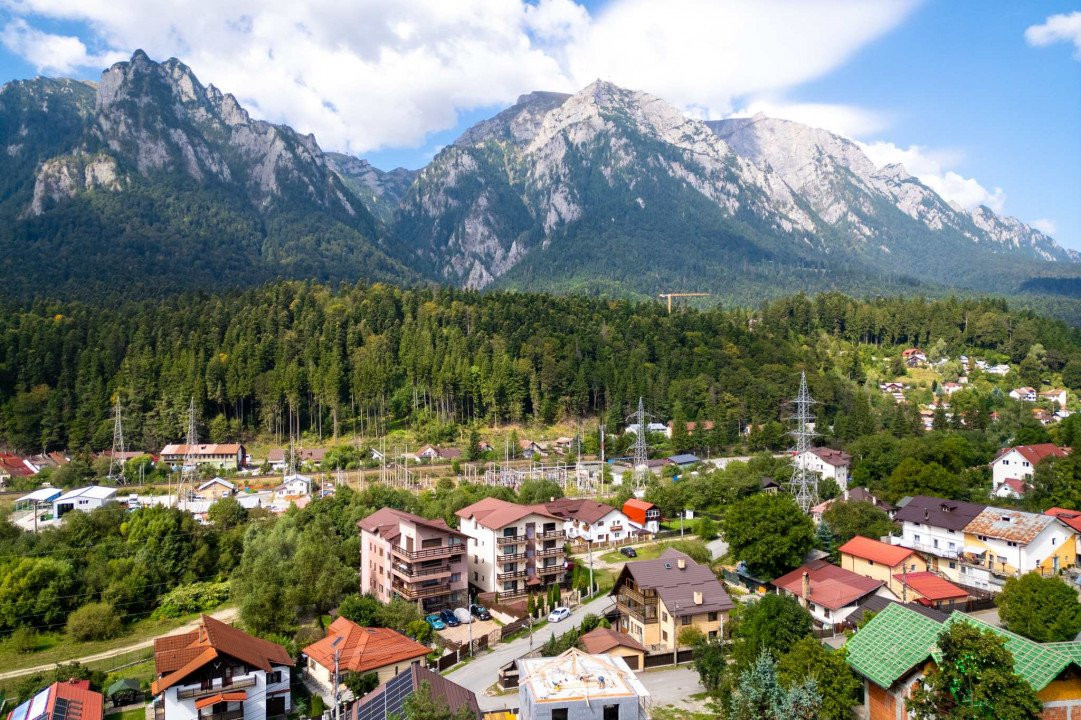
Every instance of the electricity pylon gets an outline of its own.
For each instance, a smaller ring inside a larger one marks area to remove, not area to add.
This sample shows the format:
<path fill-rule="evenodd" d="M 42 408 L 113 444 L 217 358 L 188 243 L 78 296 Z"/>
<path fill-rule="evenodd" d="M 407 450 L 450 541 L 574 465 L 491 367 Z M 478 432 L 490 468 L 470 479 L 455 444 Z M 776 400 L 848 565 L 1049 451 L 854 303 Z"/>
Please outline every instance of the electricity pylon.
<path fill-rule="evenodd" d="M 114 413 L 114 427 L 113 440 L 109 471 L 107 477 L 117 484 L 124 484 L 124 478 L 123 471 L 125 450 L 122 424 L 121 405 L 121 394 L 118 389 Z"/>
<path fill-rule="evenodd" d="M 812 427 L 814 417 L 811 413 L 811 407 L 814 403 L 808 392 L 805 371 L 801 376 L 799 392 L 795 401 L 795 414 L 792 418 L 795 422 L 795 429 L 790 432 L 796 439 L 793 457 L 793 466 L 790 490 L 802 511 L 806 514 L 818 501 L 818 475 L 810 469 L 804 456 L 812 447 L 815 433 Z"/>

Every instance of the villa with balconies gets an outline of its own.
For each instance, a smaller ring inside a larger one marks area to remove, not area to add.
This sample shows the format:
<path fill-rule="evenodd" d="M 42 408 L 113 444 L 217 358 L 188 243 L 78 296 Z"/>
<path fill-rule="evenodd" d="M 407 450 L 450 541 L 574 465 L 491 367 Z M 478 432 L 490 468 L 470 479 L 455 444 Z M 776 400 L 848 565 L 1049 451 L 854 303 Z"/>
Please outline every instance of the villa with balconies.
<path fill-rule="evenodd" d="M 548 511 L 543 504 L 521 505 L 494 498 L 486 498 L 457 512 L 460 522 L 460 531 L 468 537 L 468 582 L 480 592 L 498 592 L 501 598 L 515 598 L 523 596 L 533 589 L 562 582 L 565 571 L 564 544 L 566 540 L 563 519 Z"/>
<path fill-rule="evenodd" d="M 570 542 L 581 544 L 621 542 L 635 533 L 635 529 L 622 511 L 609 505 L 585 498 L 562 498 L 542 504 L 546 510 L 564 520 L 563 527 Z"/>
<path fill-rule="evenodd" d="M 387 603 L 395 596 L 417 603 L 423 614 L 447 608 L 453 609 L 468 604 L 466 567 L 467 536 L 451 528 L 441 519 L 432 520 L 391 508 L 382 508 L 357 523 L 361 533 L 361 594 L 370 594 Z"/>
<path fill-rule="evenodd" d="M 249 635 L 208 615 L 203 615 L 197 628 L 191 632 L 158 638 L 154 642 L 155 679 L 150 688 L 154 696 L 152 707 L 156 720 L 283 720 L 291 710 L 290 673 L 293 661 L 282 646 Z"/>

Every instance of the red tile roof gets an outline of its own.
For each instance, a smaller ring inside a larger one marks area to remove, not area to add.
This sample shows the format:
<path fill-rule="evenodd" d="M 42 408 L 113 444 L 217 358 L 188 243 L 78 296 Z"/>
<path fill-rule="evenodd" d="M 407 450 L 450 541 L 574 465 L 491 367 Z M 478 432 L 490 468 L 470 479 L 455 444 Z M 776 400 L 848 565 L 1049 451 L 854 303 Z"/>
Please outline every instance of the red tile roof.
<path fill-rule="evenodd" d="M 1044 512 L 1046 514 L 1055 517 L 1076 531 L 1081 532 L 1081 511 L 1075 510 L 1071 510 L 1057 507 L 1053 507 Z"/>
<path fill-rule="evenodd" d="M 157 680 L 152 685 L 152 693 L 157 694 L 170 687 L 221 655 L 226 655 L 267 672 L 272 671 L 272 665 L 292 665 L 293 661 L 282 646 L 250 635 L 208 615 L 203 615 L 197 630 L 179 635 L 157 638 L 154 643 Z"/>
<path fill-rule="evenodd" d="M 17 716 L 23 720 L 44 720 L 53 717 L 58 700 L 66 700 L 69 705 L 66 713 L 68 717 L 80 720 L 103 720 L 103 695 L 89 689 L 89 680 L 72 680 L 65 682 L 55 682 L 42 692 L 47 693 L 45 703 L 34 702 L 35 697 L 18 706 L 5 716 L 10 719 Z M 34 715 L 28 714 L 34 709 Z"/>
<path fill-rule="evenodd" d="M 615 510 L 612 506 L 589 499 L 579 498 L 563 498 L 551 502 L 539 504 L 545 511 L 562 518 L 577 520 L 590 524 L 596 522 Z"/>
<path fill-rule="evenodd" d="M 400 535 L 399 526 L 401 522 L 409 523 L 434 530 L 464 539 L 466 535 L 448 526 L 443 519 L 429 519 L 404 511 L 391 508 L 382 508 L 356 523 L 358 527 L 369 532 L 377 533 L 385 539 L 391 539 Z"/>
<path fill-rule="evenodd" d="M 995 463 L 1005 455 L 1012 451 L 1018 451 L 1033 467 L 1047 457 L 1051 456 L 1058 457 L 1064 457 L 1070 454 L 1072 448 L 1064 446 L 1057 446 L 1052 443 L 1041 443 L 1043 444 L 1017 446 L 1004 448 L 999 451 L 995 458 Z"/>
<path fill-rule="evenodd" d="M 782 588 L 799 597 L 803 595 L 803 573 L 808 572 L 810 587 L 809 601 L 832 610 L 838 610 L 873 592 L 886 583 L 865 577 L 831 564 L 824 560 L 814 560 L 773 581 L 773 585 Z"/>
<path fill-rule="evenodd" d="M 851 465 L 851 455 L 840 450 L 822 447 L 813 448 L 809 451 L 817 456 L 824 462 L 836 467 L 842 467 Z"/>
<path fill-rule="evenodd" d="M 343 617 L 339 617 L 330 626 L 326 637 L 304 648 L 303 652 L 312 660 L 329 669 L 333 669 L 335 649 L 339 652 L 339 666 L 342 671 L 364 672 L 411 660 L 422 658 L 430 652 L 429 648 L 389 628 L 363 627 Z M 332 645 L 338 637 L 343 638 L 336 648 Z"/>
<path fill-rule="evenodd" d="M 542 506 L 517 504 L 489 496 L 458 511 L 455 515 L 464 519 L 472 518 L 479 524 L 490 529 L 497 530 L 515 522 L 530 514 L 538 514 L 556 520 L 561 519 L 547 512 Z"/>
<path fill-rule="evenodd" d="M 887 544 L 877 540 L 861 536 L 856 536 L 839 548 L 841 553 L 873 561 L 889 567 L 894 567 L 900 564 L 913 553 L 911 549 L 896 545 Z"/>
<path fill-rule="evenodd" d="M 28 477 L 35 474 L 34 470 L 29 467 L 24 463 L 23 459 L 15 455 L 10 454 L 0 453 L 0 473 L 9 475 L 13 477 Z"/>
<path fill-rule="evenodd" d="M 929 601 L 936 601 L 968 597 L 968 593 L 964 590 L 932 572 L 917 572 L 904 574 L 894 574 L 894 579 L 911 588 Z"/>

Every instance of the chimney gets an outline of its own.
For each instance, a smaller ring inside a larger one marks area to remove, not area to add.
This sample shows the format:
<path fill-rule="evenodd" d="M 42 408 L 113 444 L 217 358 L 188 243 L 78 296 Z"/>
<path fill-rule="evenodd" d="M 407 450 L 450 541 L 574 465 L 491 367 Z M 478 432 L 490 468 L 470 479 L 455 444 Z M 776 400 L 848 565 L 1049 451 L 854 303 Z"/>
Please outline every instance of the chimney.
<path fill-rule="evenodd" d="M 802 587 L 801 606 L 806 607 L 809 601 L 810 593 L 810 584 L 809 573 L 805 570 L 802 575 Z"/>
<path fill-rule="evenodd" d="M 699 605 L 703 604 L 703 595 L 701 591 L 694 591 L 693 598 L 694 604 Z"/>
<path fill-rule="evenodd" d="M 677 566 L 680 570 L 684 570 L 686 567 L 685 559 L 681 557 L 677 559 Z"/>

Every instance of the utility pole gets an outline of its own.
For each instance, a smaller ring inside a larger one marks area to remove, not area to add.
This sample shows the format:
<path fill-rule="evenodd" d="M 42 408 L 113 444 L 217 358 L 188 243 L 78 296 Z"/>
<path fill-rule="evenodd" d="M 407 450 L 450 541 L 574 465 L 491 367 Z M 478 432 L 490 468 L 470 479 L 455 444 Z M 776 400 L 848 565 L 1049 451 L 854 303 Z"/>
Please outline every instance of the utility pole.
<path fill-rule="evenodd" d="M 594 588 L 593 562 L 592 543 L 592 539 L 588 537 L 587 542 L 589 565 L 589 587 L 588 594 L 592 595 Z"/>
<path fill-rule="evenodd" d="M 814 403 L 808 392 L 805 372 L 803 371 L 797 398 L 795 400 L 796 411 L 794 417 L 796 427 L 790 433 L 796 440 L 793 457 L 793 472 L 790 484 L 790 489 L 802 511 L 807 514 L 818 501 L 818 475 L 808 467 L 808 463 L 803 457 L 811 448 L 815 433 L 811 426 L 815 418 L 811 413 L 811 407 Z"/>
<path fill-rule="evenodd" d="M 340 702 L 339 697 L 340 679 L 339 675 L 340 669 L 340 649 L 338 646 L 344 638 L 340 635 L 331 643 L 334 650 L 334 681 L 333 693 L 334 707 L 332 716 L 334 720 L 339 720 L 339 706 Z"/>

